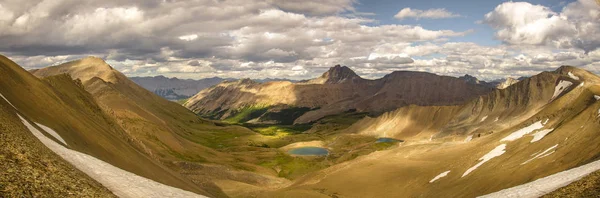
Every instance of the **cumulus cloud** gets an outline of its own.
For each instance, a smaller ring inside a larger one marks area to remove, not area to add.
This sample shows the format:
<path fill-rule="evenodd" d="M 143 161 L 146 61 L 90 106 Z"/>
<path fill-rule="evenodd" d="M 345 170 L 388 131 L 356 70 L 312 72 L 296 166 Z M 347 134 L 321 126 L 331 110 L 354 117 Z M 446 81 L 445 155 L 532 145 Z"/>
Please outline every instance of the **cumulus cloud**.
<path fill-rule="evenodd" d="M 483 21 L 497 30 L 496 36 L 504 42 L 496 46 L 484 46 L 469 42 L 449 42 L 450 38 L 469 35 L 474 30 L 432 30 L 418 25 L 382 24 L 355 10 L 356 0 L 301 1 L 265 0 L 250 1 L 244 0 L 217 1 L 213 0 L 155 1 L 141 0 L 124 1 L 116 0 L 95 1 L 88 0 L 11 0 L 0 2 L 0 51 L 28 69 L 38 68 L 92 55 L 104 58 L 115 68 L 130 76 L 149 76 L 162 74 L 173 77 L 200 78 L 216 76 L 242 78 L 285 78 L 304 79 L 318 76 L 330 66 L 341 64 L 349 66 L 364 77 L 376 78 L 395 70 L 416 70 L 448 75 L 461 76 L 468 73 L 487 80 L 512 75 L 528 75 L 564 64 L 572 64 L 596 71 L 600 57 L 597 47 L 599 39 L 597 9 L 584 0 L 566 5 L 562 11 L 556 13 L 543 6 L 514 2 L 503 3 L 484 17 Z M 399 18 L 446 18 L 459 16 L 444 9 L 416 10 L 407 8 L 397 14 Z"/>
<path fill-rule="evenodd" d="M 493 11 L 486 14 L 483 21 L 497 30 L 496 37 L 505 43 L 512 45 L 546 45 L 561 48 L 575 48 L 583 50 L 587 53 L 600 47 L 600 11 L 600 7 L 592 0 L 580 0 L 566 5 L 561 12 L 557 13 L 553 11 L 549 8 L 541 5 L 535 5 L 525 2 L 505 2 L 496 7 Z"/>
<path fill-rule="evenodd" d="M 401 10 L 393 17 L 400 20 L 408 18 L 423 19 L 421 18 L 430 19 L 434 19 L 451 18 L 460 17 L 460 15 L 451 12 L 446 10 L 447 9 L 442 8 L 423 10 L 407 8 L 405 8 Z"/>

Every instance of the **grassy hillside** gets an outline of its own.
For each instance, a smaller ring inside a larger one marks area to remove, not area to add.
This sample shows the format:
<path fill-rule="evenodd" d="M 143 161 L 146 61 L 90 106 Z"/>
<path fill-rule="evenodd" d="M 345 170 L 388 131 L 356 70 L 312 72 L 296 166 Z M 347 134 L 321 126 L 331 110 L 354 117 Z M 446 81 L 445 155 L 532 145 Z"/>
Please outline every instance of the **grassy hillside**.
<path fill-rule="evenodd" d="M 70 148 L 90 155 L 128 171 L 162 183 L 203 194 L 207 193 L 184 179 L 177 173 L 171 171 L 142 153 L 135 145 L 134 140 L 128 138 L 127 132 L 121 129 L 116 121 L 103 112 L 92 96 L 84 90 L 81 84 L 75 82 L 65 75 L 52 77 L 42 81 L 32 75 L 5 57 L 1 57 L 2 79 L 0 89 L 3 93 L 18 109 L 20 113 L 33 121 L 47 126 L 55 130 L 68 144 Z"/>

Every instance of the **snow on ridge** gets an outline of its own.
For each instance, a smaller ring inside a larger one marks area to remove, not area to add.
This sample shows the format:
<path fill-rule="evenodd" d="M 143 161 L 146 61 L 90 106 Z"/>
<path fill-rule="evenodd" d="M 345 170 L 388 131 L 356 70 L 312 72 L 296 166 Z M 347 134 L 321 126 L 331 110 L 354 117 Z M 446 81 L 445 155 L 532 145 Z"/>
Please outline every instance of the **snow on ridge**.
<path fill-rule="evenodd" d="M 600 96 L 598 95 L 594 95 L 594 97 L 596 100 L 600 100 Z"/>
<path fill-rule="evenodd" d="M 513 141 L 521 138 L 525 135 L 530 133 L 536 130 L 543 128 L 543 126 L 542 121 L 537 121 L 539 122 L 536 122 L 531 125 L 521 129 L 514 132 L 499 141 Z"/>
<path fill-rule="evenodd" d="M 473 139 L 473 135 L 471 135 L 467 136 L 467 138 L 463 141 L 465 142 L 469 142 Z"/>
<path fill-rule="evenodd" d="M 0 93 L 0 97 L 1 97 L 15 109 L 17 109 L 7 98 L 6 99 L 4 95 Z"/>
<path fill-rule="evenodd" d="M 569 81 L 562 80 L 556 85 L 555 90 L 552 99 L 554 99 L 560 95 L 565 90 L 570 86 L 573 84 L 573 83 Z"/>
<path fill-rule="evenodd" d="M 571 72 L 568 72 L 568 76 L 573 79 L 576 80 L 580 80 L 580 78 L 576 76 Z"/>
<path fill-rule="evenodd" d="M 548 134 L 554 130 L 555 129 L 543 129 L 545 130 L 541 130 L 533 134 L 534 138 L 529 142 L 531 143 L 536 142 L 540 140 L 546 136 Z"/>
<path fill-rule="evenodd" d="M 496 117 L 494 121 L 495 122 L 499 121 L 499 117 Z"/>
<path fill-rule="evenodd" d="M 432 183 L 439 179 L 447 176 L 448 174 L 448 173 L 452 172 L 449 170 L 447 171 L 446 171 L 438 175 L 428 182 L 431 183 Z"/>
<path fill-rule="evenodd" d="M 47 133 L 51 135 L 65 145 L 68 145 L 62 137 L 52 129 L 44 125 L 37 123 L 34 122 L 35 124 L 43 130 L 47 132 Z"/>
<path fill-rule="evenodd" d="M 481 119 L 480 123 L 481 122 L 485 121 L 488 117 L 489 116 L 485 116 Z"/>
<path fill-rule="evenodd" d="M 488 153 L 479 159 L 481 161 L 472 167 L 467 170 L 461 177 L 464 177 L 469 174 L 480 166 L 484 164 L 486 162 L 496 157 L 500 156 L 506 152 L 506 144 L 503 144 L 498 146 Z"/>
<path fill-rule="evenodd" d="M 509 188 L 500 191 L 485 195 L 479 197 L 486 198 L 493 198 L 518 197 L 527 198 L 540 197 L 555 190 L 568 185 L 596 171 L 600 170 L 600 160 L 592 162 L 591 163 L 567 170 L 545 177 L 536 180 L 531 182 Z"/>
<path fill-rule="evenodd" d="M 535 156 L 530 159 L 526 161 L 521 164 L 522 165 L 526 164 L 533 160 L 542 158 L 554 153 L 556 151 L 552 149 L 554 149 L 559 145 L 557 144 L 553 146 L 536 155 L 537 152 L 532 155 L 532 156 L 535 155 Z M 550 152 L 548 152 L 552 150 L 554 151 Z"/>
<path fill-rule="evenodd" d="M 55 153 L 92 178 L 97 181 L 110 190 L 119 197 L 155 197 L 159 198 L 166 197 L 205 197 L 191 192 L 165 185 L 121 169 L 87 154 L 81 153 L 67 148 L 52 140 L 44 135 L 28 121 L 24 119 L 21 115 L 17 114 L 20 118 L 22 122 L 33 135 L 37 138 L 47 147 Z"/>

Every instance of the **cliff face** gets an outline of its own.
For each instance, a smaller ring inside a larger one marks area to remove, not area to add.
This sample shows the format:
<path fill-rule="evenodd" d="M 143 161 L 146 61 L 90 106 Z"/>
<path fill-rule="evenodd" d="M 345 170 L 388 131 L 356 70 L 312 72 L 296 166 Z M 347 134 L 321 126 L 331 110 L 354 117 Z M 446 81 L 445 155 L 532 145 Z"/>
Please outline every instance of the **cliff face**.
<path fill-rule="evenodd" d="M 462 79 L 421 72 L 411 72 L 405 71 L 392 73 L 380 79 L 372 80 L 363 79 L 348 67 L 338 65 L 330 69 L 318 78 L 302 82 L 295 83 L 283 81 L 279 82 L 259 83 L 247 80 L 232 82 L 225 82 L 200 92 L 183 105 L 199 115 L 210 115 L 216 119 L 225 119 L 235 114 L 240 109 L 248 107 L 276 107 L 281 110 L 281 106 L 294 107 L 304 107 L 312 109 L 298 117 L 294 123 L 306 123 L 315 121 L 325 116 L 342 113 L 351 110 L 373 113 L 377 114 L 412 104 L 419 105 L 452 105 L 461 104 L 481 95 L 488 93 L 494 89 L 483 85 L 470 83 Z"/>

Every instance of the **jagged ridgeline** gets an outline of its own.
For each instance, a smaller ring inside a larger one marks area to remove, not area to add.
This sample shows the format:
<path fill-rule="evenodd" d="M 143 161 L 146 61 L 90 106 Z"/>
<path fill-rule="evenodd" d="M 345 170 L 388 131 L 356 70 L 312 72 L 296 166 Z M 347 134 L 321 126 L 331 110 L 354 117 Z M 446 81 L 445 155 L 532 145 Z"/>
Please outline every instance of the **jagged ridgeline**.
<path fill-rule="evenodd" d="M 188 100 L 184 106 L 201 116 L 233 122 L 244 122 L 268 124 L 301 124 L 314 122 L 327 116 L 341 114 L 347 112 L 362 112 L 377 115 L 401 107 L 411 105 L 429 106 L 434 105 L 455 105 L 464 103 L 472 99 L 495 90 L 492 85 L 476 80 L 450 77 L 421 72 L 400 71 L 391 73 L 382 78 L 374 80 L 363 79 L 348 67 L 337 65 L 318 78 L 294 83 L 285 81 L 260 83 L 247 79 L 236 81 L 227 81 L 207 89 L 203 90 Z"/>

